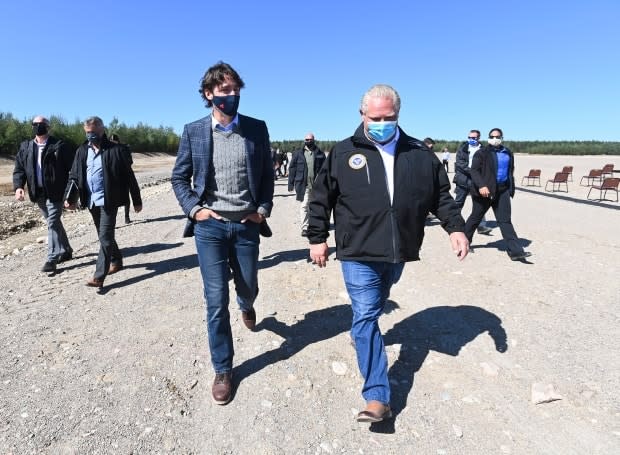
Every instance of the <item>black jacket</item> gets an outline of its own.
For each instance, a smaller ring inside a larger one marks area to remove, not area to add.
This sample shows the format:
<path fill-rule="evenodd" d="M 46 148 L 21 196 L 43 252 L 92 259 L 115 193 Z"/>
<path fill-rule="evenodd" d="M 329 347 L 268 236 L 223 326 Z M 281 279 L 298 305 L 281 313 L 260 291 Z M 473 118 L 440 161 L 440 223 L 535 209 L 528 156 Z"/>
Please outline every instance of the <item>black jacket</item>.
<path fill-rule="evenodd" d="M 464 142 L 457 149 L 455 161 L 455 174 L 453 178 L 453 183 L 460 187 L 465 188 L 468 190 L 471 188 L 471 172 L 469 164 L 469 159 L 470 155 L 468 142 Z"/>
<path fill-rule="evenodd" d="M 448 233 L 464 231 L 464 221 L 450 193 L 450 183 L 444 167 L 434 153 L 419 140 L 408 136 L 401 129 L 394 160 L 394 197 L 391 205 L 383 161 L 374 145 L 366 138 L 361 124 L 353 136 L 337 144 L 330 153 L 314 184 L 309 206 L 309 218 L 308 237 L 311 244 L 323 243 L 327 238 L 330 225 L 330 213 L 334 210 L 335 234 L 337 258 L 343 260 L 378 261 L 393 263 L 418 260 L 423 238 L 426 218 L 430 211 L 439 218 L 443 227 Z"/>
<path fill-rule="evenodd" d="M 71 168 L 75 153 L 62 140 L 49 136 L 42 154 L 42 166 L 44 194 L 37 194 L 36 168 L 38 156 L 38 147 L 33 140 L 24 141 L 20 145 L 15 161 L 13 176 L 14 191 L 22 187 L 27 183 L 30 201 L 36 201 L 39 197 L 43 196 L 53 202 L 58 202 L 63 200 L 64 191 L 67 184 L 69 172 Z"/>
<path fill-rule="evenodd" d="M 112 143 L 104 135 L 100 151 L 102 159 L 104 183 L 104 206 L 108 209 L 112 209 L 129 204 L 129 193 L 134 206 L 142 206 L 142 201 L 138 184 L 130 163 L 130 155 L 125 145 Z M 75 159 L 73 163 L 65 193 L 65 199 L 71 203 L 75 203 L 79 197 L 81 207 L 86 208 L 89 201 L 89 192 L 87 178 L 88 143 L 86 141 L 77 149 Z"/>
<path fill-rule="evenodd" d="M 295 189 L 296 195 L 296 199 L 299 201 L 303 201 L 307 186 L 308 174 L 308 168 L 304 153 L 304 148 L 301 149 L 294 152 L 290 161 L 288 171 L 288 191 Z M 318 174 L 325 161 L 326 157 L 325 153 L 316 146 L 313 152 L 314 162 L 314 172 L 315 180 Z"/>
<path fill-rule="evenodd" d="M 509 149 L 502 146 L 498 149 L 491 146 L 487 146 L 477 151 L 472 161 L 471 171 L 472 183 L 471 194 L 480 198 L 479 189 L 486 186 L 494 197 L 497 193 L 497 161 L 496 150 L 503 150 L 510 157 L 508 173 L 508 183 L 511 197 L 513 197 L 515 192 L 514 169 L 514 157 L 512 153 Z"/>

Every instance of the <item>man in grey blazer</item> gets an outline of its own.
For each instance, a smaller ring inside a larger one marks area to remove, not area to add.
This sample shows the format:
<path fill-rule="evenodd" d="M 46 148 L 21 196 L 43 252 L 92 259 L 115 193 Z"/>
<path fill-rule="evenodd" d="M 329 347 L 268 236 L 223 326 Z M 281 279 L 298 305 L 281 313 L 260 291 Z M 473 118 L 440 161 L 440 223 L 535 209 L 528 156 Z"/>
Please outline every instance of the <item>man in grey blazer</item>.
<path fill-rule="evenodd" d="M 268 132 L 265 122 L 237 113 L 243 82 L 238 73 L 228 64 L 219 62 L 206 71 L 201 81 L 199 91 L 207 107 L 212 108 L 211 115 L 185 125 L 171 179 L 172 186 L 178 201 L 193 228 L 206 302 L 207 326 L 211 359 L 216 376 L 211 391 L 216 404 L 227 404 L 232 396 L 232 370 L 234 350 L 230 323 L 228 282 L 232 273 L 243 322 L 248 329 L 254 330 L 256 322 L 254 303 L 259 290 L 257 275 L 259 247 L 259 234 L 266 226 L 265 221 L 269 216 L 273 205 L 274 177 Z"/>

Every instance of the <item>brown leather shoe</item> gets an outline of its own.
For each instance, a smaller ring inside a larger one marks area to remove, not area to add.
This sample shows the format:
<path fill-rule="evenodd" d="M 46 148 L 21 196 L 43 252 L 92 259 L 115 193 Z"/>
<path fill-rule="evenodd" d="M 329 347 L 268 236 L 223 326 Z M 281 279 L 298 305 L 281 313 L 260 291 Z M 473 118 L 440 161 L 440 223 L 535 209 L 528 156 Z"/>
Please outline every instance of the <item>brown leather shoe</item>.
<path fill-rule="evenodd" d="M 256 324 L 256 314 L 254 309 L 252 308 L 251 310 L 247 311 L 242 311 L 242 319 L 244 324 L 249 330 L 254 331 Z"/>
<path fill-rule="evenodd" d="M 390 406 L 374 400 L 372 400 L 367 403 L 366 409 L 357 415 L 357 422 L 368 422 L 372 423 L 379 422 L 392 417 L 392 414 Z"/>
<path fill-rule="evenodd" d="M 110 275 L 118 272 L 123 269 L 123 265 L 118 263 L 111 263 L 108 271 L 108 275 Z"/>
<path fill-rule="evenodd" d="M 101 288 L 103 285 L 103 280 L 99 279 L 97 279 L 93 277 L 86 282 L 86 286 L 93 287 Z"/>
<path fill-rule="evenodd" d="M 219 405 L 224 405 L 231 401 L 232 393 L 232 372 L 226 372 L 217 374 L 216 375 L 212 387 L 212 396 L 215 403 Z"/>

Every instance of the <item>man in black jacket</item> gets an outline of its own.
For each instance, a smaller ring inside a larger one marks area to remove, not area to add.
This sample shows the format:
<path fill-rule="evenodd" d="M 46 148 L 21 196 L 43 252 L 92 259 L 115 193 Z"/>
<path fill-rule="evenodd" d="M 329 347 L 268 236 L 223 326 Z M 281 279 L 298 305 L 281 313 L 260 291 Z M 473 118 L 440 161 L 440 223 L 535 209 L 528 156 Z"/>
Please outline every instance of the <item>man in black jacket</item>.
<path fill-rule="evenodd" d="M 344 281 L 352 303 L 353 317 L 351 333 L 355 345 L 360 371 L 364 380 L 362 394 L 367 403 L 366 409 L 358 414 L 357 421 L 376 422 L 391 417 L 387 359 L 378 321 L 387 300 L 391 287 L 400 278 L 405 262 L 418 260 L 423 237 L 426 216 L 431 212 L 440 220 L 443 228 L 449 233 L 453 251 L 460 260 L 468 254 L 468 242 L 464 232 L 464 222 L 450 192 L 450 184 L 446 173 L 438 158 L 420 141 L 407 135 L 397 125 L 401 99 L 392 87 L 385 85 L 374 85 L 363 96 L 360 111 L 363 121 L 352 137 L 338 143 L 331 151 L 325 164 L 316 178 L 310 203 L 310 220 L 308 231 L 311 260 L 320 267 L 325 267 L 328 251 L 326 240 L 329 234 L 331 212 L 334 211 L 336 255 L 341 262 Z"/>
<path fill-rule="evenodd" d="M 460 209 L 464 207 L 465 200 L 472 188 L 471 171 L 471 163 L 477 151 L 481 149 L 480 138 L 481 134 L 479 130 L 471 129 L 468 135 L 467 142 L 462 143 L 457 150 L 455 164 L 455 174 L 453 180 L 455 184 L 455 201 Z M 488 235 L 493 230 L 487 225 L 485 217 L 483 217 L 477 229 L 477 233 Z"/>
<path fill-rule="evenodd" d="M 531 252 L 525 252 L 520 243 L 511 220 L 511 199 L 515 193 L 514 168 L 514 157 L 511 151 L 503 145 L 503 133 L 501 129 L 495 128 L 489 131 L 488 145 L 476 153 L 472 161 L 471 169 L 472 185 L 472 212 L 466 222 L 465 233 L 471 243 L 474 232 L 487 211 L 492 208 L 502 235 L 507 245 L 507 253 L 512 261 L 521 261 L 530 256 Z"/>
<path fill-rule="evenodd" d="M 22 142 L 16 156 L 13 177 L 13 183 L 16 200 L 23 201 L 25 195 L 24 186 L 27 182 L 30 201 L 37 203 L 43 216 L 45 217 L 48 229 L 48 250 L 47 259 L 42 268 L 42 272 L 55 272 L 57 263 L 72 259 L 72 250 L 61 220 L 63 205 L 63 195 L 75 153 L 61 140 L 49 135 L 50 123 L 48 119 L 39 115 L 34 118 L 32 124 L 34 139 Z"/>
<path fill-rule="evenodd" d="M 103 122 L 99 117 L 93 116 L 83 122 L 87 140 L 77 150 L 75 159 L 70 173 L 65 196 L 65 207 L 74 209 L 78 198 L 82 207 L 87 207 L 92 215 L 99 236 L 100 246 L 94 276 L 86 282 L 87 286 L 101 288 L 106 276 L 120 271 L 123 267 L 122 256 L 115 239 L 115 227 L 118 207 L 129 204 L 129 193 L 136 213 L 143 209 L 139 187 L 129 161 L 129 154 L 123 144 L 116 144 L 108 140 Z"/>
<path fill-rule="evenodd" d="M 296 200 L 301 201 L 300 212 L 301 236 L 307 236 L 308 218 L 308 204 L 311 196 L 314 181 L 326 158 L 325 153 L 316 145 L 314 134 L 310 132 L 305 135 L 303 148 L 294 152 L 289 165 L 288 191 L 296 190 Z"/>

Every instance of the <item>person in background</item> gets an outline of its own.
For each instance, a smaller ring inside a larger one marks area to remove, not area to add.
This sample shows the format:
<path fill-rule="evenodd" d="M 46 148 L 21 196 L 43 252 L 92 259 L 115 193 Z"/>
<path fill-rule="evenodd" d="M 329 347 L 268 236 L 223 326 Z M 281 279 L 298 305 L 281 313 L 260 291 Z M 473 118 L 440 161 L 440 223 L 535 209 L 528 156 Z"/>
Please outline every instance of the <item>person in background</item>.
<path fill-rule="evenodd" d="M 314 181 L 326 158 L 325 154 L 316 144 L 314 134 L 310 132 L 305 135 L 303 148 L 294 152 L 289 165 L 288 186 L 288 191 L 295 191 L 297 201 L 301 202 L 299 215 L 300 219 L 301 233 L 303 237 L 307 237 L 308 215 L 308 204 L 311 197 Z"/>
<path fill-rule="evenodd" d="M 467 141 L 461 144 L 458 148 L 456 154 L 453 182 L 455 185 L 455 201 L 461 211 L 467 197 L 470 193 L 472 185 L 471 176 L 471 163 L 477 151 L 481 149 L 480 138 L 481 135 L 479 130 L 471 129 L 468 135 Z M 489 235 L 493 229 L 489 227 L 484 216 L 480 221 L 476 231 L 480 234 Z"/>
<path fill-rule="evenodd" d="M 232 399 L 232 380 L 234 351 L 229 309 L 229 277 L 233 279 L 242 320 L 246 328 L 253 331 L 256 325 L 255 301 L 259 292 L 258 277 L 259 236 L 273 207 L 274 169 L 267 126 L 264 121 L 237 113 L 244 81 L 228 63 L 218 62 L 207 70 L 201 80 L 199 92 L 207 107 L 212 108 L 210 115 L 185 125 L 171 179 L 173 190 L 184 213 L 194 225 L 196 248 L 203 282 L 210 355 L 215 374 L 211 391 L 214 402 L 219 405 L 227 404 Z"/>
<path fill-rule="evenodd" d="M 352 136 L 335 145 L 315 180 L 309 206 L 308 236 L 311 260 L 320 267 L 325 267 L 328 257 L 328 239 L 332 212 L 335 225 L 336 258 L 340 261 L 345 285 L 352 304 L 353 317 L 351 335 L 355 345 L 359 369 L 364 382 L 362 393 L 367 407 L 356 416 L 359 422 L 378 422 L 392 417 L 387 358 L 378 320 L 384 309 L 392 287 L 399 279 L 406 262 L 419 260 L 426 216 L 430 211 L 435 214 L 448 234 L 454 254 L 461 260 L 468 254 L 468 242 L 464 232 L 464 221 L 450 193 L 450 182 L 438 158 L 421 141 L 407 135 L 398 125 L 400 98 L 396 90 L 387 85 L 374 85 L 363 95 L 360 108 L 362 122 Z"/>
<path fill-rule="evenodd" d="M 124 206 L 124 210 L 125 224 L 127 224 L 131 223 L 130 214 L 130 205 L 128 204 Z M 120 144 L 121 143 L 118 134 L 115 133 L 110 135 L 110 141 L 116 144 Z M 128 154 L 128 160 L 131 166 L 133 163 L 132 156 L 130 147 L 126 144 L 126 150 Z"/>
<path fill-rule="evenodd" d="M 450 153 L 448 147 L 444 147 L 442 151 L 442 163 L 445 167 L 446 173 L 449 173 L 449 169 Z"/>
<path fill-rule="evenodd" d="M 271 155 L 273 164 L 274 172 L 274 180 L 277 180 L 280 175 L 280 166 L 281 164 L 278 150 L 272 147 L 270 150 L 271 150 Z"/>
<path fill-rule="evenodd" d="M 520 244 L 511 220 L 511 199 L 515 194 L 514 170 L 514 157 L 511 151 L 503 145 L 503 131 L 499 128 L 493 128 L 489 133 L 487 146 L 478 151 L 473 158 L 471 168 L 472 190 L 472 212 L 466 222 L 465 231 L 470 244 L 472 240 L 474 232 L 487 211 L 492 207 L 503 238 L 507 245 L 507 253 L 511 260 L 519 261 L 531 256 L 531 252 L 526 252 Z"/>
<path fill-rule="evenodd" d="M 135 212 L 140 212 L 142 208 L 140 190 L 129 160 L 129 154 L 124 145 L 111 142 L 106 136 L 104 123 L 100 117 L 93 116 L 86 119 L 83 124 L 86 140 L 77 150 L 65 192 L 65 208 L 75 209 L 78 198 L 82 207 L 89 209 L 97 231 L 100 243 L 100 248 L 93 277 L 86 282 L 86 286 L 101 288 L 107 276 L 119 272 L 123 267 L 123 257 L 115 238 L 115 229 L 118 207 L 129 204 L 130 193 Z"/>
<path fill-rule="evenodd" d="M 289 160 L 288 161 L 288 156 L 287 152 L 281 150 L 280 154 L 280 158 L 281 168 L 280 167 L 281 172 L 284 177 L 288 177 L 288 172 L 287 168 Z"/>
<path fill-rule="evenodd" d="M 423 139 L 424 144 L 432 151 L 435 144 L 435 142 L 432 138 L 428 137 L 427 137 Z"/>
<path fill-rule="evenodd" d="M 27 183 L 29 199 L 36 203 L 47 224 L 47 258 L 41 270 L 47 273 L 55 271 L 58 263 L 72 259 L 73 250 L 70 244 L 61 219 L 63 208 L 63 197 L 69 174 L 74 158 L 75 153 L 61 140 L 50 135 L 50 123 L 48 119 L 38 114 L 32 121 L 32 132 L 34 138 L 21 143 L 16 155 L 13 176 L 13 184 L 16 200 L 23 201 L 25 196 L 24 187 Z"/>

